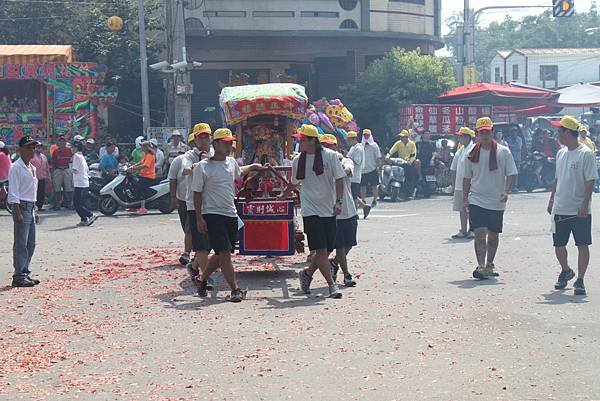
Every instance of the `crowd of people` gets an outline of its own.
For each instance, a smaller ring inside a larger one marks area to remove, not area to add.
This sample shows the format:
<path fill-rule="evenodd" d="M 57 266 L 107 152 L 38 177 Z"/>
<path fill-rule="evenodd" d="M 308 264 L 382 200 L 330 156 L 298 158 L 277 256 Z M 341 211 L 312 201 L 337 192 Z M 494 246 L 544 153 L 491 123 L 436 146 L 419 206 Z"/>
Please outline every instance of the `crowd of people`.
<path fill-rule="evenodd" d="M 0 100 L 0 112 L 5 113 L 14 113 L 35 112 L 39 113 L 41 111 L 39 102 L 37 98 L 24 96 L 18 97 L 15 94 L 10 100 L 7 96 L 3 96 Z"/>
<path fill-rule="evenodd" d="M 343 297 L 335 280 L 341 268 L 346 286 L 357 285 L 349 270 L 347 255 L 357 243 L 358 211 L 362 207 L 365 219 L 377 202 L 381 166 L 395 154 L 402 158 L 407 177 L 416 181 L 426 168 L 437 169 L 449 167 L 452 176 L 453 210 L 459 213 L 460 230 L 453 238 L 474 238 L 476 266 L 472 277 L 481 280 L 499 276 L 494 264 L 503 227 L 503 215 L 518 172 L 517 158 L 523 154 L 524 143 L 511 134 L 505 139 L 494 135 L 493 121 L 488 117 L 477 119 L 475 130 L 464 126 L 457 132 L 458 144 L 453 159 L 445 148 L 438 149 L 426 132 L 422 134 L 419 142 L 415 144 L 407 130 L 400 131 L 398 140 L 384 157 L 370 130 L 363 130 L 361 141 L 357 132 L 348 132 L 349 151 L 341 150 L 334 135 L 321 135 L 313 125 L 302 125 L 294 136 L 299 142 L 299 153 L 292 159 L 292 181 L 283 197 L 299 187 L 303 227 L 311 253 L 310 266 L 298 272 L 301 290 L 309 294 L 314 273 L 319 270 L 327 282 L 331 299 Z M 231 260 L 240 225 L 235 204 L 235 192 L 241 178 L 252 172 L 266 171 L 268 166 L 257 164 L 241 166 L 232 155 L 233 133 L 225 127 L 213 131 L 207 123 L 198 123 L 184 143 L 179 132 L 174 133 L 164 155 L 160 158 L 157 143 L 138 138 L 129 169 L 138 171 L 141 185 L 147 180 L 153 180 L 167 161 L 172 204 L 178 211 L 184 236 L 184 251 L 180 258 L 197 287 L 200 296 L 204 297 L 214 284 L 210 275 L 220 268 L 231 289 L 230 301 L 239 303 L 243 298 Z M 543 139 L 532 145 L 556 155 L 556 172 L 547 209 L 554 221 L 553 245 L 561 270 L 554 288 L 564 289 L 569 281 L 577 276 L 574 286 L 575 294 L 586 294 L 584 279 L 588 266 L 591 241 L 591 195 L 598 176 L 594 151 L 586 139 L 586 127 L 569 115 L 560 121 L 558 142 Z M 80 205 L 88 184 L 86 154 L 93 154 L 93 144 L 77 138 L 68 147 L 65 138 L 59 138 L 48 162 L 44 156 L 40 142 L 24 136 L 19 143 L 20 158 L 8 169 L 9 188 L 8 201 L 13 206 L 15 230 L 13 287 L 31 287 L 40 281 L 31 277 L 29 267 L 35 246 L 35 223 L 40 207 L 38 200 L 40 184 L 51 177 L 57 201 L 61 199 L 59 194 L 63 189 L 69 203 L 73 202 L 83 225 L 91 225 L 96 217 Z M 113 141 L 108 139 L 97 155 L 103 167 L 111 168 L 118 164 L 119 152 Z M 566 245 L 572 234 L 578 249 L 578 273 L 569 267 Z M 373 198 L 367 202 L 368 188 Z M 0 161 L 7 159 L 1 151 Z"/>

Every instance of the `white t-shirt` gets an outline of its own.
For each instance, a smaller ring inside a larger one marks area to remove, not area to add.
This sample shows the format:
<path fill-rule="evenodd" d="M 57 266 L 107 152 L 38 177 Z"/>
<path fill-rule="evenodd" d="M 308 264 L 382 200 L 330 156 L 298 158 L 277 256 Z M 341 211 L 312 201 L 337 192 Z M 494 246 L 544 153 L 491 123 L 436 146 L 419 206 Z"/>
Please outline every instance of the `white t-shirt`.
<path fill-rule="evenodd" d="M 237 217 L 237 211 L 235 205 L 235 180 L 241 176 L 241 171 L 235 159 L 231 157 L 226 157 L 225 161 L 217 161 L 210 159 L 203 160 L 194 168 L 191 188 L 194 192 L 198 192 L 202 193 L 202 214 L 214 214 L 232 217 Z"/>
<path fill-rule="evenodd" d="M 324 172 L 318 177 L 313 170 L 315 154 L 306 154 L 306 166 L 305 177 L 302 181 L 296 179 L 300 154 L 294 158 L 292 166 L 292 184 L 303 183 L 300 192 L 301 208 L 302 216 L 306 217 L 310 216 L 329 217 L 334 217 L 333 210 L 336 200 L 336 193 L 335 180 L 347 177 L 338 158 L 337 153 L 323 147 L 322 152 Z"/>
<path fill-rule="evenodd" d="M 381 152 L 379 147 L 376 143 L 374 144 L 368 144 L 362 145 L 364 154 L 364 160 L 362 168 L 362 174 L 366 174 L 376 170 L 378 166 L 377 161 L 382 157 Z"/>
<path fill-rule="evenodd" d="M 89 169 L 85 158 L 81 152 L 78 152 L 73 155 L 72 165 L 73 175 L 73 183 L 75 188 L 89 188 Z"/>
<path fill-rule="evenodd" d="M 585 194 L 585 182 L 595 180 L 598 178 L 595 156 L 591 150 L 585 146 L 579 145 L 575 150 L 569 150 L 565 147 L 559 150 L 556 157 L 556 174 L 557 184 L 553 208 L 553 213 L 559 215 L 577 215 L 578 211 L 582 204 Z M 589 212 L 591 215 L 591 199 L 590 197 Z"/>
<path fill-rule="evenodd" d="M 335 217 L 339 220 L 348 219 L 356 216 L 357 212 L 351 190 L 351 178 L 354 178 L 353 172 L 357 170 L 352 159 L 346 158 L 342 158 L 341 163 L 343 169 L 349 168 L 351 170 L 351 174 L 349 177 L 347 174 L 343 180 L 344 186 L 342 209 L 341 213 Z M 357 168 L 360 169 L 360 164 Z"/>
<path fill-rule="evenodd" d="M 351 178 L 351 183 L 360 183 L 362 176 L 362 167 L 364 159 L 364 151 L 360 143 L 357 143 L 351 147 L 347 155 L 348 158 L 352 161 L 354 165 L 353 170 L 353 174 Z"/>
<path fill-rule="evenodd" d="M 182 171 L 189 167 L 194 169 L 200 161 L 200 151 L 196 148 L 188 151 L 184 154 L 184 158 L 182 162 Z M 186 183 L 186 207 L 188 211 L 195 211 L 194 200 L 194 191 L 192 190 L 192 186 L 193 174 L 188 175 L 184 176 Z M 211 147 L 208 154 L 204 153 L 202 158 L 205 159 L 212 157 L 214 154 L 214 150 L 211 145 Z"/>
<path fill-rule="evenodd" d="M 497 149 L 498 169 L 490 172 L 489 165 L 489 161 L 490 151 L 485 149 L 481 148 L 480 153 L 480 158 L 478 163 L 474 163 L 467 159 L 465 161 L 465 165 L 464 178 L 471 178 L 471 184 L 469 198 L 469 203 L 485 209 L 494 210 L 505 210 L 506 204 L 500 201 L 501 195 L 505 188 L 506 177 L 518 174 L 514 160 L 508 148 L 498 144 Z"/>
<path fill-rule="evenodd" d="M 187 177 L 183 175 L 184 168 L 182 167 L 183 163 L 183 159 L 185 158 L 185 153 L 184 155 L 180 155 L 174 159 L 169 168 L 168 175 L 168 180 L 177 180 L 176 198 L 181 201 L 185 201 L 187 196 Z"/>
<path fill-rule="evenodd" d="M 455 189 L 456 190 L 462 191 L 462 185 L 464 177 L 465 162 L 470 152 L 474 146 L 474 142 L 471 141 L 467 147 L 461 147 L 456 153 L 453 159 L 451 166 L 451 170 L 456 172 Z"/>

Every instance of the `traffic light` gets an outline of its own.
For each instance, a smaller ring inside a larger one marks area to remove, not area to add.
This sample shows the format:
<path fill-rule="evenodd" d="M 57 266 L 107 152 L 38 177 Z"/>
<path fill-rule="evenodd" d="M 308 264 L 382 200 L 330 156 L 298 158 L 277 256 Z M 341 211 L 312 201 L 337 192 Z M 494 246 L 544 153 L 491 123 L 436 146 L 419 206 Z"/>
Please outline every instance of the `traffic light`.
<path fill-rule="evenodd" d="M 553 17 L 568 17 L 574 15 L 574 0 L 553 0 Z"/>

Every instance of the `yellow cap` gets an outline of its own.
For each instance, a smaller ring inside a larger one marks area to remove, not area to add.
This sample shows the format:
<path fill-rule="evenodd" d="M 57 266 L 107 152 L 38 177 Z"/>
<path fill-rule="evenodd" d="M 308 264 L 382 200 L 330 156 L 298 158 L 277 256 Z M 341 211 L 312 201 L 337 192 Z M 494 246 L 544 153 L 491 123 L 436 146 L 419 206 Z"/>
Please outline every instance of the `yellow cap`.
<path fill-rule="evenodd" d="M 308 137 L 319 138 L 319 134 L 317 129 L 314 125 L 304 124 L 297 130 L 297 134 L 291 135 L 296 138 L 304 137 Z"/>
<path fill-rule="evenodd" d="M 581 124 L 579 127 L 579 132 L 588 132 L 589 130 L 588 126 L 584 124 Z"/>
<path fill-rule="evenodd" d="M 408 131 L 409 130 L 402 130 L 399 134 L 400 137 L 409 137 L 410 135 Z"/>
<path fill-rule="evenodd" d="M 194 132 L 193 132 L 188 135 L 188 143 L 190 143 L 194 142 L 196 136 L 195 136 Z"/>
<path fill-rule="evenodd" d="M 372 135 L 372 133 L 370 129 L 364 129 L 362 133 L 364 135 Z"/>
<path fill-rule="evenodd" d="M 476 131 L 478 132 L 482 130 L 492 130 L 493 128 L 493 123 L 490 117 L 480 117 L 476 122 Z"/>
<path fill-rule="evenodd" d="M 213 140 L 234 141 L 234 138 L 232 133 L 230 129 L 226 128 L 220 128 L 215 131 L 213 136 Z"/>
<path fill-rule="evenodd" d="M 320 143 L 333 144 L 337 145 L 337 139 L 334 135 L 330 134 L 323 134 L 319 139 Z"/>
<path fill-rule="evenodd" d="M 564 115 L 560 121 L 560 125 L 564 128 L 568 129 L 572 131 L 577 131 L 579 130 L 580 124 L 578 120 L 574 117 L 568 115 Z"/>
<path fill-rule="evenodd" d="M 348 131 L 347 134 L 347 138 L 357 138 L 358 134 L 354 131 Z"/>
<path fill-rule="evenodd" d="M 193 134 L 196 135 L 205 134 L 210 135 L 212 132 L 210 125 L 206 123 L 199 123 L 194 125 Z"/>
<path fill-rule="evenodd" d="M 461 136 L 464 135 L 468 135 L 472 137 L 476 136 L 475 132 L 468 127 L 461 127 L 458 132 L 457 135 Z"/>

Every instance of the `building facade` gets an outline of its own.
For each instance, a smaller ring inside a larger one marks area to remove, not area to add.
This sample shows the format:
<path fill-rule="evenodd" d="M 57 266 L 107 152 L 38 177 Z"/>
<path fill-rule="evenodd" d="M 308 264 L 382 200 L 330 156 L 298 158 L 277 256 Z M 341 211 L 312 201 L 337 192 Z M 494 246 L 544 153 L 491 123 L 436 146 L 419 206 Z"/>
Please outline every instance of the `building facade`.
<path fill-rule="evenodd" d="M 510 51 L 498 51 L 496 55 L 492 60 L 490 66 L 491 76 L 490 82 L 497 83 L 515 82 L 552 89 L 559 88 L 582 82 L 584 83 L 600 81 L 600 48 L 580 49 L 566 49 L 514 49 Z"/>
<path fill-rule="evenodd" d="M 423 53 L 430 54 L 443 46 L 441 35 L 441 0 L 186 0 L 182 11 L 185 30 L 185 45 L 189 59 L 202 61 L 202 68 L 191 71 L 189 79 L 194 88 L 190 104 L 192 121 L 207 120 L 218 120 L 218 94 L 223 86 L 275 82 L 295 82 L 304 85 L 311 99 L 339 96 L 339 86 L 350 82 L 373 61 L 395 46 L 409 50 L 420 48 Z"/>

